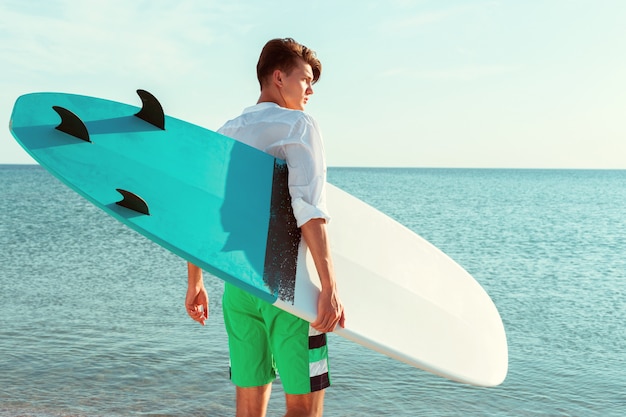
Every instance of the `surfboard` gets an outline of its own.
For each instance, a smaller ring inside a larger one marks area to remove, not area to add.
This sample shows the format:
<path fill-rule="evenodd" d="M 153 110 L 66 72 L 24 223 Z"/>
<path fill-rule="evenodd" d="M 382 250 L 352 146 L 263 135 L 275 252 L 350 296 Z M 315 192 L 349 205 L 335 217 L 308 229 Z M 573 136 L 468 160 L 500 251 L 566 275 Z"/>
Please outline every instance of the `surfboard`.
<path fill-rule="evenodd" d="M 72 189 L 116 219 L 184 259 L 195 263 L 206 271 L 310 322 L 315 318 L 320 285 L 313 261 L 293 217 L 287 184 L 286 162 L 212 131 L 166 115 L 159 101 L 147 91 L 138 90 L 141 107 L 87 96 L 59 93 L 29 93 L 16 99 L 9 127 L 16 140 L 36 161 Z M 455 381 L 480 386 L 496 386 L 505 379 L 508 368 L 508 349 L 504 327 L 497 309 L 488 294 L 470 274 L 440 250 L 398 222 L 331 184 L 327 184 L 327 203 L 332 219 L 328 226 L 338 288 L 348 317 L 346 328 L 336 328 L 336 334 L 411 365 Z"/>

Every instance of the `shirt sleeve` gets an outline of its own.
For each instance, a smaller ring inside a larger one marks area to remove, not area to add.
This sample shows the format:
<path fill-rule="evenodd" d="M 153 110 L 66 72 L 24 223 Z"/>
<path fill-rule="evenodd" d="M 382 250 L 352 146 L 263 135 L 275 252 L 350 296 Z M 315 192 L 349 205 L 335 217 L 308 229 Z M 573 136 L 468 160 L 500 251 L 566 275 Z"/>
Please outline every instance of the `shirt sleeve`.
<path fill-rule="evenodd" d="M 329 223 L 330 219 L 326 205 L 326 166 L 323 143 L 319 128 L 312 118 L 305 116 L 294 125 L 289 140 L 284 146 L 285 158 L 289 171 L 289 177 L 288 182 L 294 214 L 299 228 L 313 218 L 322 218 Z"/>

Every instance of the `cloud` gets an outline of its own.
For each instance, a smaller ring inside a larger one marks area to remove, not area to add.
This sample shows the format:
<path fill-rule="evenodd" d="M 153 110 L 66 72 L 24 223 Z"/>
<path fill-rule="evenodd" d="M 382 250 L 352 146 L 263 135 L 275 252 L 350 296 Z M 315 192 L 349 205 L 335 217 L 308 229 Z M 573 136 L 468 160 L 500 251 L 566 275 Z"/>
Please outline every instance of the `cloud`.
<path fill-rule="evenodd" d="M 395 68 L 384 71 L 379 75 L 382 77 L 402 77 L 414 79 L 450 81 L 466 81 L 516 72 L 518 68 L 513 66 L 499 65 L 486 65 L 482 66 L 470 66 L 455 68 L 435 70 L 420 70 L 405 68 Z"/>
<path fill-rule="evenodd" d="M 458 5 L 436 10 L 410 12 L 408 5 L 413 3 L 404 4 L 401 2 L 399 7 L 403 17 L 397 18 L 398 14 L 394 14 L 394 18 L 385 20 L 379 25 L 379 31 L 385 34 L 398 36 L 411 33 L 415 29 L 434 24 L 447 20 L 453 17 L 467 12 L 485 7 L 490 7 L 494 5 L 493 1 Z"/>
<path fill-rule="evenodd" d="M 184 74 L 206 62 L 206 55 L 198 54 L 197 50 L 206 50 L 220 41 L 222 33 L 236 33 L 249 27 L 235 17 L 239 15 L 231 6 L 215 2 L 174 1 L 152 1 L 132 2 L 119 0 L 103 2 L 87 2 L 71 0 L 50 2 L 44 12 L 31 7 L 27 8 L 18 3 L 9 3 L 0 6 L 0 13 L 5 23 L 0 29 L 0 37 L 2 41 L 0 63 L 5 67 L 10 66 L 18 72 L 40 73 L 44 76 L 82 77 L 106 74 L 110 77 L 122 77 L 132 73 L 142 72 L 157 78 L 166 79 L 170 73 Z"/>

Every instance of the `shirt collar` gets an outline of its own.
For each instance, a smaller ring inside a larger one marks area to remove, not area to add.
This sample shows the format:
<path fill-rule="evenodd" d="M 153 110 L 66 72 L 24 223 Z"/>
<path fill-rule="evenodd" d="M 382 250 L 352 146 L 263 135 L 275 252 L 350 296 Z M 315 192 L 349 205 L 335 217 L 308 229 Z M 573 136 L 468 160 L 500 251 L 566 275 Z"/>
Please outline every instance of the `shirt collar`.
<path fill-rule="evenodd" d="M 273 102 L 260 102 L 262 103 L 258 103 L 255 105 L 251 106 L 244 109 L 243 113 L 249 113 L 257 111 L 259 111 L 271 108 L 277 108 L 281 107 L 277 104 Z"/>

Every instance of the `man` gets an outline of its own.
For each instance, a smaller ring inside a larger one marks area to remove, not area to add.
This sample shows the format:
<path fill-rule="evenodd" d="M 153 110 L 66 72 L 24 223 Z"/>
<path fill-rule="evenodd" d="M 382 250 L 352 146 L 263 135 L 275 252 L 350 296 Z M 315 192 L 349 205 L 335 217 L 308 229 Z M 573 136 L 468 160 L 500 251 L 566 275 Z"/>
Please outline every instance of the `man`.
<path fill-rule="evenodd" d="M 263 48 L 257 66 L 257 75 L 261 88 L 261 94 L 257 104 L 244 110 L 243 114 L 225 124 L 219 132 L 287 161 L 289 172 L 289 187 L 295 219 L 313 258 L 321 283 L 317 319 L 310 324 L 226 283 L 223 305 L 231 359 L 231 379 L 237 387 L 237 417 L 265 416 L 276 368 L 279 372 L 286 395 L 287 416 L 322 416 L 324 391 L 330 384 L 327 369 L 327 354 L 325 333 L 333 331 L 338 324 L 343 327 L 345 319 L 343 307 L 338 295 L 325 222 L 329 220 L 325 204 L 326 169 L 322 139 L 317 122 L 303 111 L 313 91 L 312 86 L 321 76 L 321 64 L 313 51 L 291 39 L 272 39 Z M 202 270 L 189 262 L 186 307 L 191 318 L 203 324 L 208 317 L 208 297 L 202 281 Z M 324 373 L 310 374 L 321 362 Z M 310 350 L 310 338 L 316 339 L 314 355 Z"/>

